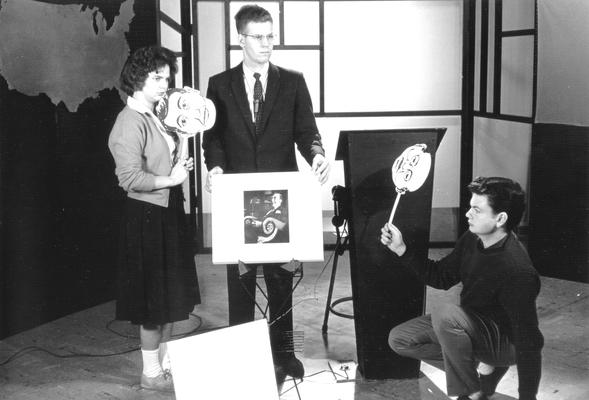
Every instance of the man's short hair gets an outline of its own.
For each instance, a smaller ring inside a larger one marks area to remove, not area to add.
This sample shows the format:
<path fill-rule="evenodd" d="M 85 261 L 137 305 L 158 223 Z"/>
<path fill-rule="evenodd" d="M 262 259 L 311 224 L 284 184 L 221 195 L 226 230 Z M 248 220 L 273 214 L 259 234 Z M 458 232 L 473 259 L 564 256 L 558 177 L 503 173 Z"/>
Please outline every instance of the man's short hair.
<path fill-rule="evenodd" d="M 240 10 L 236 13 L 235 18 L 236 28 L 238 33 L 243 33 L 244 30 L 248 23 L 253 22 L 259 23 L 268 22 L 273 22 L 271 14 L 265 9 L 257 5 L 245 5 L 240 8 Z"/>
<path fill-rule="evenodd" d="M 505 226 L 507 231 L 511 231 L 515 229 L 521 221 L 525 208 L 525 193 L 517 182 L 507 178 L 499 177 L 476 177 L 468 186 L 469 191 L 474 194 L 486 196 L 489 205 L 496 215 L 501 212 L 506 212 L 508 218 Z"/>

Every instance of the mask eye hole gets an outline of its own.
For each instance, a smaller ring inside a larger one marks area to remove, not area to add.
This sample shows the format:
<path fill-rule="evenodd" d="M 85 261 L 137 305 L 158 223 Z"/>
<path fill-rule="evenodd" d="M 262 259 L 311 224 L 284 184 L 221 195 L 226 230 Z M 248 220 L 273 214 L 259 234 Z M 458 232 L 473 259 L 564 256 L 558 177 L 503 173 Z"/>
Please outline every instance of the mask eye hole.
<path fill-rule="evenodd" d="M 409 165 L 413 167 L 417 165 L 419 163 L 420 157 L 419 155 L 414 155 L 411 159 L 409 163 Z"/>
<path fill-rule="evenodd" d="M 396 160 L 393 167 L 394 171 L 398 173 L 402 168 L 403 162 L 404 160 L 400 158 Z"/>
<path fill-rule="evenodd" d="M 412 174 L 413 174 L 411 170 L 406 170 L 403 176 L 404 181 L 408 182 L 409 181 L 411 180 Z"/>
<path fill-rule="evenodd" d="M 188 100 L 185 95 L 181 95 L 178 100 L 178 108 L 182 110 L 188 110 L 190 105 Z"/>
<path fill-rule="evenodd" d="M 183 128 L 187 125 L 188 121 L 187 117 L 183 115 L 180 115 L 177 119 L 177 125 L 181 128 Z"/>

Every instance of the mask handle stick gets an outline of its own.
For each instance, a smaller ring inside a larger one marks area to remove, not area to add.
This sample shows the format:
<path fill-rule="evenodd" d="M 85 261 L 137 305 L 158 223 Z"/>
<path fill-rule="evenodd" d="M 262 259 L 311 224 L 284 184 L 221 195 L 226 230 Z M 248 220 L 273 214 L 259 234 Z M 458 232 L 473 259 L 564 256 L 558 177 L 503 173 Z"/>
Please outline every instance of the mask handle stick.
<path fill-rule="evenodd" d="M 188 137 L 184 135 L 180 134 L 178 134 L 178 146 L 176 150 L 175 160 L 174 164 L 181 160 L 186 160 L 188 157 L 188 147 L 187 145 L 188 141 Z"/>
<path fill-rule="evenodd" d="M 401 197 L 405 192 L 404 190 L 400 190 L 396 189 L 397 193 L 393 207 L 388 222 L 390 224 L 392 224 L 393 219 L 398 205 Z"/>

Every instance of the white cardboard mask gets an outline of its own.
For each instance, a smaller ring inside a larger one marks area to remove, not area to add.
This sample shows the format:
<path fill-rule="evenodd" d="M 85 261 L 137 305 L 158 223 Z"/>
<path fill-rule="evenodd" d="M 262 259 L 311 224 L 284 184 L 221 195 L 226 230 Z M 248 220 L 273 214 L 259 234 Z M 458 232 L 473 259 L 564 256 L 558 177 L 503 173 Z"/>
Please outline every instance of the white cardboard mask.
<path fill-rule="evenodd" d="M 187 87 L 183 88 L 172 88 L 167 91 L 165 95 L 156 107 L 156 115 L 160 120 L 165 128 L 176 133 L 181 136 L 188 137 L 194 136 L 198 133 L 211 128 L 214 124 L 216 116 L 216 112 L 215 107 L 212 101 L 201 95 L 200 91 Z"/>
<path fill-rule="evenodd" d="M 397 194 L 393 208 L 388 222 L 392 223 L 393 218 L 401 196 L 408 191 L 411 192 L 418 190 L 423 185 L 429 174 L 431 166 L 431 154 L 424 152 L 428 147 L 424 144 L 416 144 L 405 149 L 401 155 L 396 159 L 392 167 L 392 178 L 395 185 Z"/>

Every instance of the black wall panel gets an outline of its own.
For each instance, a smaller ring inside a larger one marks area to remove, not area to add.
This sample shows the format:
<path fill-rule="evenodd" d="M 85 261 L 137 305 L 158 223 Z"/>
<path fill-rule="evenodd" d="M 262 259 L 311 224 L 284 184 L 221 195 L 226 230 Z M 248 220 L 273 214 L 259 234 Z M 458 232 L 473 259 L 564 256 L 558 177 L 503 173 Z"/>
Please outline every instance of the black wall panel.
<path fill-rule="evenodd" d="M 589 283 L 589 259 L 588 255 L 589 235 L 589 156 L 589 127 L 554 124 L 535 124 L 533 128 L 530 188 L 529 252 L 536 269 L 543 275 L 551 277 Z"/>

